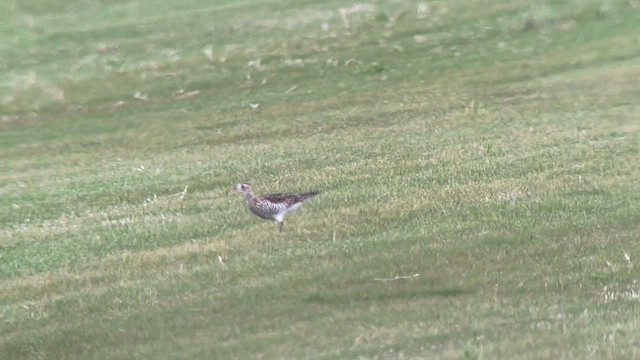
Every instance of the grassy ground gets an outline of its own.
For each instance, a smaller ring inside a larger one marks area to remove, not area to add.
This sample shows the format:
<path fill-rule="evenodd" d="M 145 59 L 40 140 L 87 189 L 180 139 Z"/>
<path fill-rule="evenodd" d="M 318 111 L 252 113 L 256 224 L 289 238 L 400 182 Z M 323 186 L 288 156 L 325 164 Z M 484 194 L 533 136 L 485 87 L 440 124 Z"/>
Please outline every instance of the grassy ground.
<path fill-rule="evenodd" d="M 0 359 L 113 358 L 273 358 L 606 359 L 640 358 L 640 242 L 640 26 L 640 1 L 375 1 L 354 5 L 338 1 L 87 1 L 13 0 L 0 5 Z M 286 234 L 278 234 L 276 225 L 251 216 L 231 188 L 237 181 L 250 182 L 257 192 L 322 190 L 323 194 L 288 219 Z"/>

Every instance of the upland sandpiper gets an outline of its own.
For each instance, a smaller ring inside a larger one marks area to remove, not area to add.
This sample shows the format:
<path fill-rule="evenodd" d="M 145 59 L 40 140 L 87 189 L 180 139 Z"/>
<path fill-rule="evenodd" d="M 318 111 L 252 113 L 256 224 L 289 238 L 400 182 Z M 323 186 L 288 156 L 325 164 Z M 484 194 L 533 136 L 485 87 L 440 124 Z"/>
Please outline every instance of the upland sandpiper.
<path fill-rule="evenodd" d="M 295 194 L 287 193 L 280 193 L 257 196 L 254 194 L 250 185 L 244 183 L 240 183 L 236 185 L 235 191 L 242 193 L 245 197 L 245 201 L 249 210 L 260 218 L 275 220 L 278 224 L 280 232 L 283 232 L 284 218 L 286 214 L 299 208 L 307 200 L 319 194 L 319 192 L 311 192 Z"/>

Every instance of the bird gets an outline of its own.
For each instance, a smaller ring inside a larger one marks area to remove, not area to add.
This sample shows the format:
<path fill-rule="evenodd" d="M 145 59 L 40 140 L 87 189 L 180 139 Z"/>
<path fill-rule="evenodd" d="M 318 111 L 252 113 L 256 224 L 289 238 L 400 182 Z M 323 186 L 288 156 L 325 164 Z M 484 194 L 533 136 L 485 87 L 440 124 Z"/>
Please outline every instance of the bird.
<path fill-rule="evenodd" d="M 250 185 L 245 183 L 238 183 L 235 188 L 236 191 L 244 195 L 247 208 L 254 214 L 263 219 L 271 219 L 278 223 L 279 231 L 283 233 L 284 223 L 284 218 L 286 214 L 301 207 L 304 202 L 321 193 L 317 191 L 302 193 L 279 193 L 257 196 L 254 194 Z"/>

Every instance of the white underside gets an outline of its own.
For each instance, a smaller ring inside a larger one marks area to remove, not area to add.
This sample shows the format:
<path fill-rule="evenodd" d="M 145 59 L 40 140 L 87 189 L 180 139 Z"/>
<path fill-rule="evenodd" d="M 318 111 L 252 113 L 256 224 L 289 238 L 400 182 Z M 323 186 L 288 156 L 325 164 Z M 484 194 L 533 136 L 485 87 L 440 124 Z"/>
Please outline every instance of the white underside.
<path fill-rule="evenodd" d="M 274 216 L 275 221 L 278 222 L 282 222 L 284 218 L 285 215 L 289 212 L 291 212 L 301 207 L 302 203 L 297 203 L 288 208 L 286 208 L 281 211 L 275 215 Z"/>

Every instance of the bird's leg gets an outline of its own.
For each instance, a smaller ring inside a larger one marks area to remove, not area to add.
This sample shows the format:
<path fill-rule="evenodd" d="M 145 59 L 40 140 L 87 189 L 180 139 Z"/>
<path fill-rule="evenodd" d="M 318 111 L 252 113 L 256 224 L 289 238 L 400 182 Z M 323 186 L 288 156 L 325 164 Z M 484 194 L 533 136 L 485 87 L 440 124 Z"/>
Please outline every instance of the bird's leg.
<path fill-rule="evenodd" d="M 283 230 L 284 222 L 282 221 L 278 223 L 279 229 L 279 230 L 282 234 Z"/>

